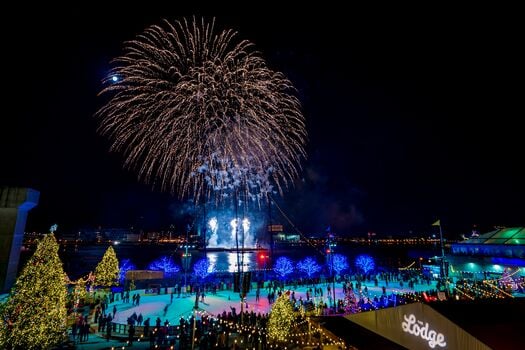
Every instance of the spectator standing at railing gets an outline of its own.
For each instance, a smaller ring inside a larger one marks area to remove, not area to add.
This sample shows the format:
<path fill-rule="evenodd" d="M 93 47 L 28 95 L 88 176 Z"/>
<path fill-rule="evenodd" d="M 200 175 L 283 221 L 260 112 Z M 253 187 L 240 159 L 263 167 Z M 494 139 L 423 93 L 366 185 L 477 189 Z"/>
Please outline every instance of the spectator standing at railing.
<path fill-rule="evenodd" d="M 149 334 L 150 320 L 149 316 L 144 322 L 144 327 L 143 332 L 144 336 L 148 336 Z"/>
<path fill-rule="evenodd" d="M 130 347 L 132 344 L 133 346 L 133 340 L 135 333 L 135 327 L 132 323 L 129 327 L 128 332 L 128 339 Z"/>
<path fill-rule="evenodd" d="M 111 337 L 112 328 L 111 323 L 111 316 L 108 316 L 108 321 L 106 327 L 107 332 L 106 333 L 107 337 L 107 341 L 109 341 Z"/>

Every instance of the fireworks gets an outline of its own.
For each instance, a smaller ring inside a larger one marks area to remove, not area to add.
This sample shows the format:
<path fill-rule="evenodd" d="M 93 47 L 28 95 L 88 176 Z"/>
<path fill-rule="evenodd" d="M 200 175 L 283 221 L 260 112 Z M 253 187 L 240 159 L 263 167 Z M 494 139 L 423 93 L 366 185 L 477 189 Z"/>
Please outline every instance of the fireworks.
<path fill-rule="evenodd" d="M 249 41 L 237 39 L 237 33 L 231 30 L 216 32 L 214 22 L 192 19 L 151 26 L 133 40 L 125 43 L 124 54 L 114 60 L 114 67 L 108 76 L 101 94 L 110 96 L 108 103 L 98 111 L 99 132 L 112 140 L 111 149 L 124 153 L 126 167 L 136 169 L 141 179 L 184 197 L 189 197 L 197 202 L 213 198 L 218 202 L 238 191 L 253 199 L 265 199 L 267 194 L 288 187 L 298 175 L 301 159 L 305 157 L 304 147 L 306 136 L 304 121 L 294 87 L 283 74 L 270 70 Z"/>

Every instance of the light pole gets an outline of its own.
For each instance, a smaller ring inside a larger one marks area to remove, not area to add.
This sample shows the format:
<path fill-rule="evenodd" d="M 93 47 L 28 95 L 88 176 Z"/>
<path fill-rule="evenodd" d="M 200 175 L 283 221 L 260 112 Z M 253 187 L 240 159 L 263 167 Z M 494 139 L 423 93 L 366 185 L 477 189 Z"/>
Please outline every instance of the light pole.
<path fill-rule="evenodd" d="M 441 220 L 438 220 L 431 225 L 433 226 L 438 226 L 439 228 L 440 238 L 441 258 L 441 267 L 440 276 L 443 280 L 446 276 L 445 267 L 445 260 L 444 243 L 442 231 L 442 227 L 440 221 Z"/>
<path fill-rule="evenodd" d="M 241 223 L 239 219 L 238 206 L 238 193 L 239 192 L 235 191 L 234 205 L 235 215 L 234 224 L 235 236 L 236 252 L 237 264 L 237 268 L 239 288 L 239 293 L 241 305 L 240 304 L 241 320 L 241 324 L 243 324 L 244 302 L 244 282 L 243 278 L 244 266 L 242 266 L 244 262 L 244 229 L 243 232 L 242 241 L 241 243 L 243 248 L 242 252 L 239 247 L 239 227 Z"/>
<path fill-rule="evenodd" d="M 446 274 L 447 275 L 445 270 L 446 268 L 445 260 L 444 243 L 441 224 L 440 226 L 439 224 L 440 237 L 441 253 L 442 272 L 442 277 L 445 278 L 446 278 Z"/>
<path fill-rule="evenodd" d="M 264 255 L 264 259 L 263 274 L 263 279 L 265 282 L 266 278 L 266 275 L 267 261 L 269 257 L 268 255 Z"/>
<path fill-rule="evenodd" d="M 337 311 L 336 295 L 335 284 L 335 279 L 336 277 L 333 265 L 333 253 L 331 250 L 332 258 L 332 276 L 333 274 L 332 283 L 333 298 L 334 310 L 334 315 Z"/>
<path fill-rule="evenodd" d="M 263 262 L 263 279 L 265 282 L 266 278 L 266 275 L 267 261 L 269 257 L 269 255 L 264 255 L 266 254 L 262 253 L 259 256 L 259 257 Z"/>
<path fill-rule="evenodd" d="M 272 256 L 272 260 L 274 257 L 274 240 L 272 226 L 271 204 L 271 197 L 269 193 L 267 192 L 268 212 L 268 230 L 267 230 L 270 236 L 270 255 Z"/>
<path fill-rule="evenodd" d="M 199 306 L 198 305 L 199 301 L 198 300 L 200 292 L 200 288 L 198 286 L 197 288 L 195 302 L 193 310 L 193 324 L 192 329 L 192 350 L 194 350 L 195 343 L 196 323 L 196 314 L 198 310 Z"/>
<path fill-rule="evenodd" d="M 441 256 L 440 263 L 441 261 L 440 272 L 440 279 L 443 284 L 443 287 L 447 288 L 446 287 L 446 281 L 447 275 L 445 258 L 444 243 L 442 228 L 440 221 L 441 220 L 438 220 L 431 225 L 433 226 L 439 226 L 440 240 Z"/>
<path fill-rule="evenodd" d="M 332 299 L 334 314 L 335 314 L 337 310 L 336 302 L 335 281 L 334 260 L 334 252 L 335 242 L 332 241 L 334 237 L 329 226 L 328 231 L 328 236 L 327 240 L 328 246 L 327 253 L 329 254 L 330 274 L 331 272 L 332 282 L 332 287 L 333 301 Z"/>
<path fill-rule="evenodd" d="M 188 252 L 189 245 L 187 242 L 185 246 L 184 245 L 185 251 L 182 255 L 182 259 L 184 271 L 184 294 L 186 297 L 187 285 L 187 272 L 188 272 L 191 260 L 191 253 Z"/>

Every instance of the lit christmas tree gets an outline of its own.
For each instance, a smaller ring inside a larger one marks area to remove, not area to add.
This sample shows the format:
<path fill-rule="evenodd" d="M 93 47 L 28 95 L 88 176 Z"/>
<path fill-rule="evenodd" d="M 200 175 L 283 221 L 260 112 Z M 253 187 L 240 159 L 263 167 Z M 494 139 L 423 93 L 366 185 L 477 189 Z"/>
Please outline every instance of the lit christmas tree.
<path fill-rule="evenodd" d="M 75 307 L 78 307 L 80 303 L 81 303 L 86 299 L 88 295 L 86 287 L 87 281 L 87 280 L 80 278 L 80 279 L 76 281 L 73 292 L 72 296 Z"/>
<path fill-rule="evenodd" d="M 517 290 L 517 284 L 513 281 L 511 270 L 507 268 L 505 268 L 499 281 L 500 286 L 508 292 L 511 292 Z"/>
<path fill-rule="evenodd" d="M 113 248 L 109 246 L 104 255 L 102 259 L 97 266 L 95 270 L 96 284 L 102 286 L 110 286 L 118 284 L 119 272 L 119 263 Z"/>
<path fill-rule="evenodd" d="M 356 313 L 360 311 L 360 309 L 357 298 L 354 293 L 352 289 L 348 288 L 345 294 L 344 303 L 345 314 L 346 313 Z"/>
<path fill-rule="evenodd" d="M 2 311 L 0 326 L 0 349 L 50 349 L 64 341 L 66 333 L 66 319 L 67 315 L 66 304 L 67 293 L 66 286 L 66 277 L 58 253 L 59 247 L 53 234 L 48 234 L 40 241 L 34 254 L 27 263 L 15 284 Z"/>
<path fill-rule="evenodd" d="M 282 342 L 286 341 L 291 331 L 293 322 L 295 318 L 292 305 L 289 299 L 289 292 L 282 294 L 275 302 L 271 309 L 268 324 L 268 335 L 271 342 Z"/>

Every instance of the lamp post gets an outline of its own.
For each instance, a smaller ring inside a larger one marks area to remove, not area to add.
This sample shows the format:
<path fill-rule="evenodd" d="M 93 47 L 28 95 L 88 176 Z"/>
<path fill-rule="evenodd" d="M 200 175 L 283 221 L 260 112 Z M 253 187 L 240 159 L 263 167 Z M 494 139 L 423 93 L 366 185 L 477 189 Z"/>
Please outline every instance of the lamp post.
<path fill-rule="evenodd" d="M 445 261 L 444 242 L 443 238 L 442 227 L 439 219 L 432 225 L 437 226 L 439 226 L 440 241 L 441 257 L 441 267 L 440 276 L 443 280 L 444 279 L 446 278 L 446 274 L 445 270 L 446 266 Z"/>
<path fill-rule="evenodd" d="M 187 272 L 188 272 L 191 260 L 191 253 L 188 252 L 189 244 L 186 243 L 185 247 L 184 245 L 185 251 L 182 255 L 182 260 L 184 271 L 184 295 L 186 295 L 187 285 Z"/>
<path fill-rule="evenodd" d="M 336 302 L 335 281 L 334 260 L 334 248 L 336 244 L 333 241 L 334 237 L 329 227 L 327 231 L 328 233 L 327 243 L 328 247 L 327 252 L 329 255 L 330 272 L 332 280 L 332 285 L 333 301 L 332 299 L 334 314 L 335 314 L 337 310 Z"/>
<path fill-rule="evenodd" d="M 333 276 L 332 281 L 333 301 L 334 305 L 334 313 L 338 312 L 337 311 L 336 294 L 335 285 L 335 281 L 336 275 L 333 266 L 333 253 L 332 256 L 332 272 Z"/>
<path fill-rule="evenodd" d="M 445 258 L 444 243 L 442 228 L 440 221 L 441 220 L 438 220 L 431 225 L 433 226 L 439 226 L 440 242 L 441 253 L 440 262 L 440 279 L 444 286 L 446 287 L 446 281 L 447 275 Z"/>
<path fill-rule="evenodd" d="M 268 255 L 264 255 L 264 259 L 263 274 L 263 279 L 265 282 L 266 278 L 266 275 L 267 261 L 269 257 Z"/>
<path fill-rule="evenodd" d="M 443 238 L 442 229 L 441 225 L 439 225 L 440 237 L 441 255 L 442 273 L 442 277 L 445 278 L 446 278 L 446 274 L 447 275 L 445 270 L 446 266 L 445 261 L 444 242 Z"/>
<path fill-rule="evenodd" d="M 263 279 L 265 282 L 266 278 L 266 275 L 267 261 L 269 257 L 269 255 L 264 255 L 266 254 L 262 253 L 259 256 L 259 257 L 263 262 Z"/>
<path fill-rule="evenodd" d="M 199 300 L 198 302 L 200 291 L 199 285 L 197 288 L 195 302 L 193 309 L 193 316 L 192 335 L 192 350 L 194 350 L 195 346 L 195 342 L 196 326 L 196 314 L 198 310 L 199 306 Z"/>

